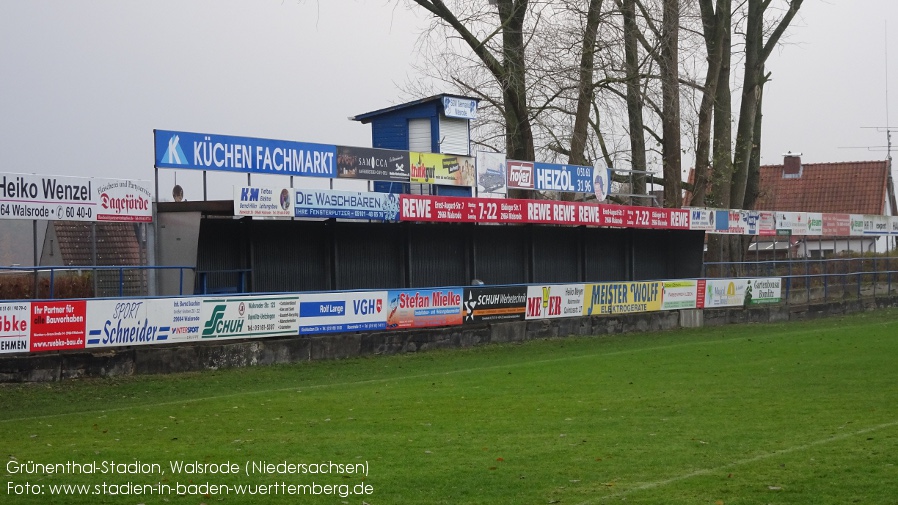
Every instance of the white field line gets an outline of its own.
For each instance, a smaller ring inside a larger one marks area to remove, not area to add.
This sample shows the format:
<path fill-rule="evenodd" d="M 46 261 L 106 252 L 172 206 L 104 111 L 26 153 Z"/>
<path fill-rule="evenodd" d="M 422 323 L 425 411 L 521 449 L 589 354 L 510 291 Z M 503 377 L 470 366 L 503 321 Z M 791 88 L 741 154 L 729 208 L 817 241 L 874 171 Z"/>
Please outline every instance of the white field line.
<path fill-rule="evenodd" d="M 312 385 L 301 385 L 288 387 L 236 392 L 227 394 L 202 397 L 194 397 L 177 400 L 111 408 L 5 419 L 0 419 L 0 424 L 68 416 L 125 411 L 129 410 L 178 405 L 261 394 L 267 394 L 281 392 L 389 383 L 404 380 L 428 378 L 528 366 L 562 362 L 572 360 L 621 355 L 709 344 L 721 344 L 738 342 L 750 339 L 759 340 L 770 338 L 783 338 L 788 336 L 841 330 L 845 328 L 814 328 L 770 335 L 761 334 L 750 337 L 717 339 L 678 343 L 607 352 L 600 352 L 540 360 L 524 361 L 495 365 L 404 376 Z M 859 328 L 871 326 L 886 326 L 898 323 L 890 321 L 855 326 Z"/>
<path fill-rule="evenodd" d="M 622 491 L 600 497 L 595 499 L 582 502 L 577 505 L 587 505 L 594 504 L 617 498 L 624 498 L 629 495 L 637 492 L 661 487 L 695 477 L 724 472 L 729 469 L 782 455 L 805 450 L 818 446 L 893 427 L 898 426 L 898 421 L 890 422 L 866 428 L 850 433 L 846 433 L 775 451 L 736 461 L 713 468 L 703 469 L 657 481 L 644 483 Z"/>

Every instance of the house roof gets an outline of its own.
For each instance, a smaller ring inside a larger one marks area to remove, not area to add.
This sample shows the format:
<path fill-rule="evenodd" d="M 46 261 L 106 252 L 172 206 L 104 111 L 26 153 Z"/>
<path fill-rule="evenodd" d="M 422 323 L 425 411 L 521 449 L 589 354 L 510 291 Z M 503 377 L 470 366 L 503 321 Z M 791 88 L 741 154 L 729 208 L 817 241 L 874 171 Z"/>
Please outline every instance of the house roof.
<path fill-rule="evenodd" d="M 889 161 L 863 161 L 854 162 L 802 164 L 799 177 L 784 177 L 783 170 L 785 165 L 766 165 L 760 167 L 759 195 L 754 206 L 754 210 L 774 210 L 779 211 L 885 215 L 889 169 Z"/>
<path fill-rule="evenodd" d="M 96 265 L 113 265 L 117 266 L 136 265 L 141 265 L 141 251 L 134 223 L 98 223 L 96 227 L 96 246 L 97 258 Z M 92 252 L 91 223 L 74 221 L 53 221 L 58 242 L 58 246 L 64 265 L 78 266 L 85 265 L 93 265 Z"/>

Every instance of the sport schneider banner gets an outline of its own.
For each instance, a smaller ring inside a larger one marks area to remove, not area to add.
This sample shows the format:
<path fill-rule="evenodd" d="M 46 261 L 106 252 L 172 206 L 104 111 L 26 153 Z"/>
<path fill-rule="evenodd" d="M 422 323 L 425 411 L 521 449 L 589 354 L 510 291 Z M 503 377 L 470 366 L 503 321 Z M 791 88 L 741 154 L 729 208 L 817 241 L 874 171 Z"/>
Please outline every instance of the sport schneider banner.
<path fill-rule="evenodd" d="M 689 211 L 685 209 L 672 209 L 645 207 L 631 207 L 589 203 L 540 200 L 450 197 L 405 194 L 400 196 L 399 220 L 404 221 L 501 223 L 521 223 L 596 226 L 609 226 L 689 230 Z"/>
<path fill-rule="evenodd" d="M 473 157 L 451 155 L 435 153 L 410 152 L 411 167 L 410 174 L 410 182 L 417 183 L 457 186 L 465 186 L 472 187 L 476 185 L 475 161 Z"/>
<path fill-rule="evenodd" d="M 660 280 L 650 282 L 630 282 L 587 284 L 585 300 L 582 315 L 605 315 L 657 311 L 662 310 L 663 284 Z"/>
<path fill-rule="evenodd" d="M 336 146 L 320 144 L 214 134 L 159 130 L 154 130 L 155 156 L 155 168 L 189 169 L 251 173 L 336 178 Z"/>
<path fill-rule="evenodd" d="M 30 350 L 34 352 L 80 349 L 85 348 L 86 318 L 86 300 L 66 300 L 64 301 L 51 301 L 31 302 L 31 327 Z"/>
<path fill-rule="evenodd" d="M 0 304 L 0 354 L 22 352 L 27 353 L 30 349 L 31 321 L 31 309 L 30 302 L 13 302 Z"/>
<path fill-rule="evenodd" d="M 547 319 L 579 316 L 583 314 L 585 288 L 583 284 L 554 284 L 541 286 L 527 286 L 527 305 L 525 318 L 529 320 L 536 319 Z"/>
<path fill-rule="evenodd" d="M 335 332 L 381 330 L 386 328 L 387 304 L 387 291 L 382 291 L 365 292 L 301 294 L 299 298 L 299 334 L 314 334 Z"/>
<path fill-rule="evenodd" d="M 489 322 L 516 321 L 524 320 L 527 300 L 527 288 L 523 286 L 506 286 L 504 287 L 466 287 L 463 294 L 464 324 L 473 324 Z"/>
<path fill-rule="evenodd" d="M 386 324 L 386 329 L 461 325 L 463 317 L 462 306 L 463 289 L 450 289 L 388 290 L 389 308 Z"/>
<path fill-rule="evenodd" d="M 170 342 L 169 337 L 171 333 L 173 314 L 171 300 L 159 299 L 129 299 L 125 300 L 87 300 L 87 331 L 86 348 L 143 345 Z M 194 332 L 199 331 L 197 326 Z"/>
<path fill-rule="evenodd" d="M 293 200 L 293 189 L 285 187 L 257 187 L 233 186 L 234 216 L 270 217 L 294 217 Z"/>
<path fill-rule="evenodd" d="M 392 221 L 398 220 L 399 214 L 399 199 L 397 194 L 373 192 L 355 192 L 324 190 L 296 190 L 295 195 L 294 216 L 309 218 L 335 218 Z"/>
<path fill-rule="evenodd" d="M 254 338 L 276 336 L 289 336 L 298 334 L 298 320 L 297 316 L 298 296 L 242 296 L 229 298 L 203 298 L 201 307 L 200 339 L 211 339 Z"/>
<path fill-rule="evenodd" d="M 342 146 L 337 146 L 337 175 L 341 178 L 347 178 L 394 182 L 410 182 L 410 156 L 408 151 L 401 151 L 372 148 L 361 148 Z"/>

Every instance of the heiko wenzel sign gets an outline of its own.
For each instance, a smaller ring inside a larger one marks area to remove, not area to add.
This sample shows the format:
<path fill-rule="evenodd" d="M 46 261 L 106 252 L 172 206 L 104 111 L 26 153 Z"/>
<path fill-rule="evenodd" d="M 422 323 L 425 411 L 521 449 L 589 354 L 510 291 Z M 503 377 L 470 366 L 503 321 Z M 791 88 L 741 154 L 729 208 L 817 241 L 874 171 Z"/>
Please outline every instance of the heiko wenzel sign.
<path fill-rule="evenodd" d="M 163 130 L 155 130 L 155 167 L 163 168 L 192 169 L 332 178 L 336 177 L 336 146 L 300 142 Z"/>

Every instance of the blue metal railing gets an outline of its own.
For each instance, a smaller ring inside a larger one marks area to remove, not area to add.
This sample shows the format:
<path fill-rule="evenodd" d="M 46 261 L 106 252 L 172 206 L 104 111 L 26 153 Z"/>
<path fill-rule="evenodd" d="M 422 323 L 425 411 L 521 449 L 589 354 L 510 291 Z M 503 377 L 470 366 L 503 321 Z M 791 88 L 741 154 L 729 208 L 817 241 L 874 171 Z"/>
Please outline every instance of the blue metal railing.
<path fill-rule="evenodd" d="M 11 284 L 30 278 L 31 285 L 27 292 L 34 298 L 42 298 L 55 299 L 57 295 L 57 282 L 61 279 L 71 279 L 76 278 L 82 281 L 82 291 L 71 297 L 78 298 L 85 298 L 83 291 L 89 288 L 92 296 L 98 296 L 99 282 L 117 284 L 117 291 L 114 287 L 110 295 L 117 293 L 118 297 L 125 297 L 126 281 L 136 281 L 143 286 L 148 285 L 147 275 L 152 271 L 178 271 L 178 295 L 184 295 L 184 271 L 195 271 L 194 267 L 184 266 L 41 266 L 39 267 L 0 267 L 0 284 L 5 282 Z M 41 282 L 42 278 L 46 279 L 46 296 L 41 296 L 44 287 Z M 20 284 L 19 289 L 20 293 L 25 294 L 25 286 Z M 129 293 L 129 296 L 149 294 L 145 291 L 141 293 Z M 111 276 L 100 275 L 110 271 Z M 91 277 L 85 277 L 84 273 L 89 273 Z M 23 277 L 17 279 L 16 273 Z M 108 287 L 103 287 L 109 292 Z"/>

